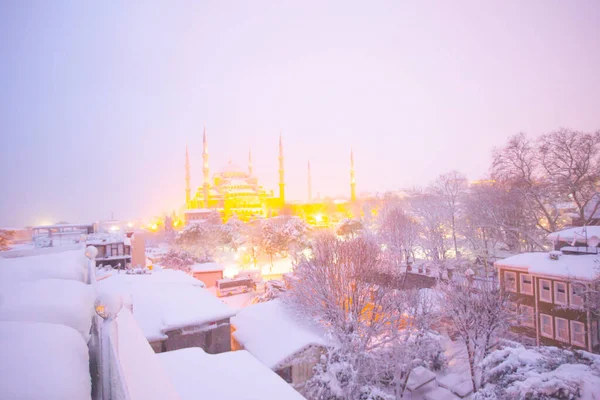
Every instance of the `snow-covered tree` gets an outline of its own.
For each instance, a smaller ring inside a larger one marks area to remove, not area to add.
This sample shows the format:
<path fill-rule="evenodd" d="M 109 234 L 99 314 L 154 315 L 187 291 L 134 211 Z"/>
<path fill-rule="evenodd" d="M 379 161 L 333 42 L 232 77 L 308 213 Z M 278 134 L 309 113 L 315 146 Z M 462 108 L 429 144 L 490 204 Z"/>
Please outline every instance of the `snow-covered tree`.
<path fill-rule="evenodd" d="M 440 175 L 430 186 L 430 191 L 436 194 L 441 203 L 442 208 L 445 212 L 446 223 L 451 233 L 455 256 L 459 255 L 457 235 L 457 227 L 459 219 L 461 216 L 461 203 L 468 187 L 468 182 L 465 176 L 457 171 L 452 171 L 448 173 Z"/>
<path fill-rule="evenodd" d="M 555 232 L 559 227 L 559 219 L 560 215 L 558 205 L 567 199 L 561 199 L 560 193 L 553 186 L 548 178 L 544 173 L 538 149 L 535 142 L 531 141 L 523 132 L 511 137 L 505 147 L 494 150 L 491 171 L 492 179 L 513 191 L 520 198 L 524 211 L 523 215 L 538 229 L 542 232 Z"/>
<path fill-rule="evenodd" d="M 190 224 L 180 233 L 176 241 L 176 245 L 182 249 L 192 254 L 197 258 L 209 261 L 213 259 L 214 253 L 218 246 L 222 245 L 223 241 L 223 233 L 219 224 L 199 223 L 197 224 Z"/>
<path fill-rule="evenodd" d="M 162 265 L 170 269 L 174 269 L 183 271 L 187 273 L 191 272 L 190 267 L 195 264 L 201 262 L 206 262 L 206 260 L 202 260 L 194 256 L 188 252 L 184 250 L 172 249 L 162 258 L 161 263 Z"/>
<path fill-rule="evenodd" d="M 481 373 L 479 365 L 499 339 L 499 335 L 506 331 L 509 325 L 510 315 L 507 305 L 508 299 L 506 291 L 502 291 L 496 282 L 486 280 L 478 281 L 469 277 L 464 279 L 453 279 L 442 286 L 442 297 L 445 313 L 445 319 L 449 321 L 451 328 L 465 346 L 467 353 L 467 360 L 469 365 L 473 390 L 476 391 L 479 387 Z"/>
<path fill-rule="evenodd" d="M 377 222 L 378 233 L 385 248 L 384 255 L 388 263 L 394 266 L 397 271 L 403 263 L 407 265 L 414 256 L 414 251 L 419 235 L 419 226 L 415 219 L 408 215 L 397 201 L 386 202 L 379 214 Z"/>
<path fill-rule="evenodd" d="M 412 190 L 409 200 L 410 212 L 418 219 L 421 229 L 421 233 L 419 237 L 419 242 L 420 246 L 427 257 L 436 263 L 439 263 L 447 258 L 449 246 L 448 238 L 450 235 L 450 231 L 445 223 L 447 221 L 446 214 L 441 197 L 434 192 L 422 190 Z"/>
<path fill-rule="evenodd" d="M 221 227 L 223 243 L 228 246 L 235 251 L 245 244 L 247 239 L 247 230 L 245 224 L 241 221 L 234 215 Z"/>
<path fill-rule="evenodd" d="M 359 220 L 355 219 L 344 219 L 340 224 L 337 229 L 337 234 L 342 237 L 348 239 L 353 238 L 359 235 L 363 231 L 364 227 L 363 223 Z"/>
<path fill-rule="evenodd" d="M 376 279 L 381 270 L 381 252 L 378 240 L 370 235 L 361 235 L 353 239 L 343 240 L 328 231 L 317 235 L 313 243 L 311 255 L 302 257 L 295 269 L 294 277 L 302 284 L 293 285 L 285 296 L 303 315 L 321 324 L 327 331 L 335 344 L 330 348 L 317 368 L 315 376 L 306 384 L 307 397 L 318 399 L 359 399 L 367 393 L 371 394 L 380 391 L 390 397 L 394 392 L 400 397 L 404 391 L 410 371 L 419 364 L 434 367 L 442 357 L 438 339 L 429 331 L 435 314 L 430 302 L 418 290 L 399 290 L 393 286 L 381 286 Z"/>
<path fill-rule="evenodd" d="M 574 204 L 581 223 L 588 224 L 600 208 L 600 202 L 596 201 L 598 185 L 600 178 L 600 130 L 593 133 L 587 133 L 566 129 L 562 129 L 541 136 L 539 140 L 540 145 L 539 149 L 542 166 L 553 188 L 563 195 L 565 200 L 569 200 Z"/>
<path fill-rule="evenodd" d="M 474 400 L 491 400 L 514 399 L 548 400 L 553 399 L 566 400 L 582 398 L 594 399 L 600 384 L 600 356 L 582 351 L 575 351 L 543 346 L 535 348 L 527 348 L 517 343 L 504 341 L 501 348 L 490 353 L 482 362 L 485 386 L 473 396 Z"/>

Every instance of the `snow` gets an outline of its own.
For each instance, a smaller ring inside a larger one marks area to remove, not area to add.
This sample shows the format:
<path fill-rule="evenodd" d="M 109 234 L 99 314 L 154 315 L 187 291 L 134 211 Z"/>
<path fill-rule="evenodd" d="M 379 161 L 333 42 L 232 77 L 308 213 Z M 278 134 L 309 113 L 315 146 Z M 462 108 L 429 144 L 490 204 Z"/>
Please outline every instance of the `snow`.
<path fill-rule="evenodd" d="M 523 269 L 533 274 L 556 276 L 557 277 L 566 277 L 580 279 L 594 279 L 600 274 L 596 266 L 595 260 L 599 258 L 595 255 L 561 255 L 558 260 L 552 260 L 547 252 L 536 252 L 534 253 L 522 253 L 496 262 L 495 267 L 501 267 Z"/>
<path fill-rule="evenodd" d="M 0 398 L 6 399 L 80 400 L 91 399 L 91 383 L 89 371 L 88 347 L 78 332 L 69 327 L 55 324 L 28 322 L 0 322 L 0 392 Z"/>
<path fill-rule="evenodd" d="M 193 325 L 200 325 L 228 318 L 235 314 L 234 310 L 222 302 L 201 286 L 201 282 L 180 271 L 170 270 L 161 270 L 148 275 L 138 275 L 114 274 L 98 283 L 98 290 L 130 297 L 133 304 L 133 314 L 148 341 L 155 341 L 167 338 L 166 333 L 171 330 Z M 169 274 L 167 278 L 160 274 Z"/>
<path fill-rule="evenodd" d="M 227 296 L 221 297 L 219 299 L 233 309 L 238 310 L 247 306 L 251 304 L 252 300 L 257 296 L 257 292 L 251 292 L 243 293 L 236 295 Z M 216 292 L 216 287 L 206 288 L 207 292 L 208 291 L 216 297 L 217 297 Z"/>
<path fill-rule="evenodd" d="M 153 350 L 128 309 L 122 308 L 116 320 L 118 327 L 118 354 L 122 373 L 131 399 L 157 400 L 178 398 L 175 388 L 168 378 L 166 370 L 156 357 Z"/>
<path fill-rule="evenodd" d="M 225 268 L 221 265 L 217 263 L 211 262 L 209 263 L 198 263 L 191 266 L 192 273 L 193 272 L 206 272 L 219 271 L 223 271 Z"/>
<path fill-rule="evenodd" d="M 553 242 L 557 241 L 572 242 L 575 238 L 579 242 L 586 242 L 586 236 L 588 240 L 593 237 L 600 238 L 600 226 L 589 226 L 585 227 L 575 227 L 551 233 L 547 237 L 547 239 Z"/>
<path fill-rule="evenodd" d="M 95 293 L 92 286 L 73 280 L 51 279 L 44 279 L 36 281 L 19 283 L 11 287 L 0 288 L 0 321 L 19 321 L 42 322 L 61 324 L 68 326 L 78 331 L 87 344 L 89 338 L 92 318 L 95 314 L 94 309 Z"/>
<path fill-rule="evenodd" d="M 407 387 L 411 392 L 426 384 L 436 379 L 436 375 L 432 372 L 425 368 L 420 366 L 412 370 L 409 376 L 407 383 Z"/>
<path fill-rule="evenodd" d="M 425 393 L 424 398 L 426 400 L 457 400 L 460 398 L 453 394 L 448 390 L 441 387 L 438 387 Z"/>
<path fill-rule="evenodd" d="M 323 346 L 327 344 L 323 332 L 317 327 L 312 325 L 307 321 L 302 321 L 293 317 L 293 311 L 287 308 L 279 299 L 252 305 L 242 309 L 238 313 L 231 321 L 235 329 L 233 336 L 243 347 L 269 368 L 275 369 L 290 357 L 312 345 Z"/>
<path fill-rule="evenodd" d="M 8 283 L 13 284 L 17 282 L 22 282 L 31 281 L 48 278 L 69 279 L 84 282 L 87 274 L 87 259 L 84 255 L 83 249 L 65 251 L 24 257 L 8 258 L 0 258 L 0 285 Z"/>
<path fill-rule="evenodd" d="M 267 368 L 246 351 L 237 351 L 212 355 L 205 353 L 201 348 L 189 348 L 154 355 L 161 361 L 182 400 L 194 400 L 202 398 L 211 399 L 260 400 L 299 400 L 304 398 L 275 373 Z"/>

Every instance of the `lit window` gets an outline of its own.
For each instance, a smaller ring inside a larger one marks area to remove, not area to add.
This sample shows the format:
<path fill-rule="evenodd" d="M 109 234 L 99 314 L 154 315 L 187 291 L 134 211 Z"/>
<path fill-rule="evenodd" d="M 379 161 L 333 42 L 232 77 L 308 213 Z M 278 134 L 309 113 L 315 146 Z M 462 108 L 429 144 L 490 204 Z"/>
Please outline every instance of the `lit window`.
<path fill-rule="evenodd" d="M 554 337 L 553 332 L 552 317 L 549 315 L 544 314 L 540 314 L 540 319 L 541 335 L 545 337 L 552 338 Z"/>
<path fill-rule="evenodd" d="M 571 343 L 578 346 L 584 347 L 586 346 L 585 333 L 585 327 L 583 323 L 576 321 L 571 321 Z"/>
<path fill-rule="evenodd" d="M 534 327 L 534 308 L 530 306 L 522 305 L 520 305 L 520 322 L 521 326 Z"/>
<path fill-rule="evenodd" d="M 555 304 L 566 305 L 567 303 L 567 284 L 563 282 L 554 282 L 554 286 L 555 294 L 554 292 L 555 300 Z"/>
<path fill-rule="evenodd" d="M 584 296 L 585 286 L 581 284 L 570 284 L 570 302 L 571 306 L 578 307 L 583 307 L 584 301 Z"/>
<path fill-rule="evenodd" d="M 551 288 L 551 282 L 548 280 L 541 279 L 539 280 L 540 292 L 540 300 L 542 301 L 551 303 L 552 301 Z"/>
<path fill-rule="evenodd" d="M 556 317 L 555 318 L 555 324 L 556 340 L 560 340 L 559 341 L 568 343 L 569 341 L 568 320 L 562 318 Z"/>
<path fill-rule="evenodd" d="M 533 288 L 532 279 L 531 275 L 526 274 L 522 274 L 520 275 L 521 281 L 521 285 L 520 292 L 524 294 L 527 294 L 532 295 L 533 293 Z"/>
<path fill-rule="evenodd" d="M 516 273 L 514 272 L 510 272 L 506 271 L 504 272 L 505 280 L 505 288 L 508 292 L 509 291 L 517 293 L 516 280 Z"/>

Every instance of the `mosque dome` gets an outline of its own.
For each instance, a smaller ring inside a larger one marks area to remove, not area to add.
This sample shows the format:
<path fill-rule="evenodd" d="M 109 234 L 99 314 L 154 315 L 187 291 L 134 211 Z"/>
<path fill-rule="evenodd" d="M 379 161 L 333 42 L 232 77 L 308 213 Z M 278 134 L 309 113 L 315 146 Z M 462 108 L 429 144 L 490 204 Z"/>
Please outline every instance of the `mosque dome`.
<path fill-rule="evenodd" d="M 246 169 L 236 164 L 232 163 L 231 159 L 226 165 L 221 168 L 219 172 L 224 175 L 236 175 L 240 174 L 242 175 L 246 175 L 247 173 Z"/>

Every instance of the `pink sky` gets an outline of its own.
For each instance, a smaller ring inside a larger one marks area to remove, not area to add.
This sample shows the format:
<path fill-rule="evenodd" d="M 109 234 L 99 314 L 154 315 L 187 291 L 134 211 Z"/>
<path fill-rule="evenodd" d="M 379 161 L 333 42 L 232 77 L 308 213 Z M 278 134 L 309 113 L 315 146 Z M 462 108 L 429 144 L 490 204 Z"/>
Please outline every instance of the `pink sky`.
<path fill-rule="evenodd" d="M 6 59 L 0 65 L 4 88 L 0 97 L 0 128 L 2 135 L 0 225 L 36 224 L 43 220 L 89 221 L 106 217 L 129 218 L 149 216 L 181 207 L 184 197 L 184 151 L 189 144 L 194 187 L 201 185 L 201 137 L 203 124 L 208 128 L 213 172 L 230 158 L 245 166 L 249 146 L 253 150 L 255 171 L 267 188 L 277 189 L 277 134 L 284 132 L 287 192 L 289 199 L 306 199 L 306 160 L 311 159 L 314 195 L 349 194 L 348 160 L 350 147 L 354 148 L 358 191 L 387 191 L 425 183 L 453 168 L 476 180 L 487 172 L 492 148 L 505 142 L 508 136 L 523 130 L 534 136 L 563 126 L 586 131 L 600 129 L 600 3 L 596 1 L 376 2 L 224 2 L 54 3 L 39 2 L 3 2 L 0 6 L 0 51 Z"/>

